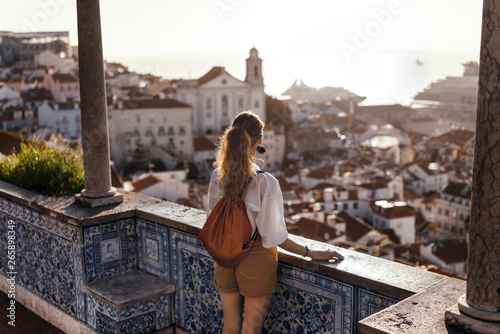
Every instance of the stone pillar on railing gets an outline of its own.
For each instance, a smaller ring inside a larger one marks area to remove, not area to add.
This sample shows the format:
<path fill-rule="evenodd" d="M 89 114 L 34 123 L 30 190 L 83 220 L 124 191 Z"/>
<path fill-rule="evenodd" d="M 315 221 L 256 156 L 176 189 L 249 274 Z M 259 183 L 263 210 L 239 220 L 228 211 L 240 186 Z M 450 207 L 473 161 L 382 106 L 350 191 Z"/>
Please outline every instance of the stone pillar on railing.
<path fill-rule="evenodd" d="M 81 104 L 82 146 L 83 150 L 85 183 L 85 189 L 76 197 L 79 202 L 87 206 L 94 207 L 122 202 L 124 197 L 111 186 L 109 140 L 106 95 L 102 46 L 99 0 L 77 0 L 79 72 Z"/>
<path fill-rule="evenodd" d="M 483 6 L 483 15 L 478 98 L 472 189 L 467 281 L 466 294 L 459 298 L 458 303 L 459 312 L 447 311 L 446 318 L 447 323 L 469 328 L 481 333 L 500 333 L 500 324 L 491 323 L 500 321 L 500 27 L 499 23 L 500 11 L 500 0 L 485 0 Z"/>

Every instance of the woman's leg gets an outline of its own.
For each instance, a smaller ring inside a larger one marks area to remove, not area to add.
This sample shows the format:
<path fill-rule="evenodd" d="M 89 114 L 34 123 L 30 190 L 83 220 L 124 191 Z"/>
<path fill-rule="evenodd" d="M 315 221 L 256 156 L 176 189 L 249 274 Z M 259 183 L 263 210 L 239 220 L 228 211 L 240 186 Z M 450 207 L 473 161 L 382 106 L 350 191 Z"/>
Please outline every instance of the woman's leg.
<path fill-rule="evenodd" d="M 223 334 L 238 334 L 240 330 L 241 324 L 241 313 L 242 297 L 238 292 L 233 293 L 219 293 L 224 316 L 224 325 Z"/>
<path fill-rule="evenodd" d="M 270 305 L 272 294 L 255 297 L 245 297 L 244 308 L 244 318 L 242 330 L 242 334 L 259 334 L 262 332 L 263 324 L 267 316 L 268 310 Z"/>

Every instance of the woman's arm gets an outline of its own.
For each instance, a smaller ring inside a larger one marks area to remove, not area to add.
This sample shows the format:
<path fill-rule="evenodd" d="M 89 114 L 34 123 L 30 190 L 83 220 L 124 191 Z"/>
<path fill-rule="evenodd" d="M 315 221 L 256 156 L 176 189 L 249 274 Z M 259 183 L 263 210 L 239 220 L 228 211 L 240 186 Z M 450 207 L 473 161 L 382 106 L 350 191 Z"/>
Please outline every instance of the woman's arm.
<path fill-rule="evenodd" d="M 278 246 L 287 251 L 303 256 L 307 255 L 309 257 L 315 260 L 324 260 L 337 259 L 341 260 L 345 258 L 342 255 L 335 251 L 327 250 L 318 250 L 312 249 L 307 246 L 299 244 L 289 238 Z"/>

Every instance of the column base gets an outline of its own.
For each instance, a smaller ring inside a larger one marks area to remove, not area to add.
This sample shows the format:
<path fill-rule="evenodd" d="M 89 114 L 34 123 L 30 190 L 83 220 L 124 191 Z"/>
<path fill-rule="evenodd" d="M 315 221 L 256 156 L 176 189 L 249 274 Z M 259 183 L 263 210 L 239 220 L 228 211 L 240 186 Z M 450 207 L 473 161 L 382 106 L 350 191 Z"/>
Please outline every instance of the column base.
<path fill-rule="evenodd" d="M 466 300 L 466 295 L 464 294 L 458 299 L 457 304 L 459 309 L 466 314 L 472 317 L 492 322 L 500 322 L 500 312 L 485 311 L 474 307 L 468 304 Z"/>
<path fill-rule="evenodd" d="M 122 203 L 123 201 L 123 195 L 115 192 L 113 195 L 106 197 L 86 197 L 82 194 L 76 194 L 75 197 L 75 201 L 85 206 L 90 207 L 99 207 L 109 205 Z"/>
<path fill-rule="evenodd" d="M 445 311 L 445 323 L 451 326 L 461 328 L 473 333 L 496 334 L 500 334 L 500 323 L 498 322 L 485 320 L 471 316 L 463 312 L 461 304 L 465 301 L 465 295 L 463 295 L 455 305 Z M 484 312 L 490 314 L 490 318 L 492 316 L 490 313 L 494 314 L 498 317 L 500 314 L 493 312 L 488 312 L 475 309 L 473 312 Z M 466 307 L 471 308 L 471 305 Z"/>

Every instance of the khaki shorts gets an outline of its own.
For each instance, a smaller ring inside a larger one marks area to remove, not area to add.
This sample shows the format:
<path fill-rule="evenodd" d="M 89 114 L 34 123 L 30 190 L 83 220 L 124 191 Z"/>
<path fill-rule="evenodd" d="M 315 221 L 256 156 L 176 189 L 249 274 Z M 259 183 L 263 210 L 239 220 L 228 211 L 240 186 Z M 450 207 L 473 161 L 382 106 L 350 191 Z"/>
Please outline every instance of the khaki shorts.
<path fill-rule="evenodd" d="M 214 284 L 217 291 L 224 293 L 230 293 L 239 292 L 242 296 L 249 297 L 255 297 L 272 293 L 277 290 L 277 247 L 273 247 L 269 249 L 262 247 L 262 240 L 259 236 L 250 250 L 240 262 L 235 267 L 225 268 L 215 264 Z"/>

